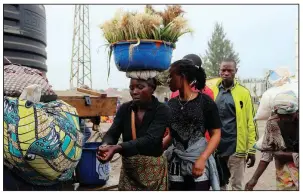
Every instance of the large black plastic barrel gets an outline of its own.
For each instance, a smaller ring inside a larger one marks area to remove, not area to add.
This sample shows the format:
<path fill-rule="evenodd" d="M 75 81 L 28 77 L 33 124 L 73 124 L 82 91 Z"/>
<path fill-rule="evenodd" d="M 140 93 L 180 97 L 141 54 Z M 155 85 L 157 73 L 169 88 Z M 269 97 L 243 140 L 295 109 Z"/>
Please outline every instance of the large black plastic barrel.
<path fill-rule="evenodd" d="M 46 61 L 47 57 L 46 48 L 46 20 L 45 7 L 42 5 L 34 5 L 12 4 L 4 4 L 4 56 L 8 58 L 11 62 L 16 63 L 34 68 L 39 69 L 46 72 L 47 70 Z"/>

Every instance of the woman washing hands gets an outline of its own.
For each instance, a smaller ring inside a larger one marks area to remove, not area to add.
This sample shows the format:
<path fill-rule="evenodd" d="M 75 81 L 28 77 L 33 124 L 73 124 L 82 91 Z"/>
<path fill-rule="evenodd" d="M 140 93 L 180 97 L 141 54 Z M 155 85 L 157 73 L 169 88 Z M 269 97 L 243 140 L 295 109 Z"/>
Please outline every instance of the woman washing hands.
<path fill-rule="evenodd" d="M 153 95 L 156 88 L 156 80 L 154 79 L 143 80 L 139 79 L 131 79 L 130 86 L 130 94 L 133 100 L 129 102 L 122 104 L 117 113 L 113 123 L 103 139 L 103 145 L 99 147 L 97 158 L 102 162 L 106 162 L 110 161 L 115 153 L 120 153 L 122 156 L 122 165 L 118 189 L 123 190 L 168 190 L 167 177 L 167 160 L 162 156 L 163 152 L 162 140 L 167 126 L 167 122 L 170 118 L 171 113 L 168 106 L 159 102 Z M 123 139 L 123 143 L 116 145 L 122 133 Z"/>
<path fill-rule="evenodd" d="M 97 157 L 98 158 L 100 162 L 105 163 L 111 161 L 114 155 L 114 154 L 119 153 L 122 148 L 120 145 L 101 145 L 99 148 L 98 154 Z"/>

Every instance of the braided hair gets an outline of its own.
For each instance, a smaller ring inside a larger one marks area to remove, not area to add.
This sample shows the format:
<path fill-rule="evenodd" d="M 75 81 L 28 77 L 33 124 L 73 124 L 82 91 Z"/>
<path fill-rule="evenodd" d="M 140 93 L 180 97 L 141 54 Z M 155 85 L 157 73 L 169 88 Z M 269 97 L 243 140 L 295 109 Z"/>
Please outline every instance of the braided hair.
<path fill-rule="evenodd" d="M 192 82 L 196 89 L 200 90 L 204 89 L 206 82 L 206 75 L 205 71 L 202 67 L 202 61 L 200 57 L 194 54 L 191 54 L 187 55 L 182 59 L 174 62 L 171 66 L 172 67 L 176 69 L 176 73 L 185 77 L 186 79 L 191 85 Z"/>

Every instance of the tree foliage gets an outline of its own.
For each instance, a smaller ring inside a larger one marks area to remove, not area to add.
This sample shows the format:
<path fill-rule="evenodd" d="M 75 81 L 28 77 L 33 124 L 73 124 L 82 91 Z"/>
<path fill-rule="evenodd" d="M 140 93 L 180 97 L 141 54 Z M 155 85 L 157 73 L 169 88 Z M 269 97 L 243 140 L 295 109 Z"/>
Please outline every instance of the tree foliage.
<path fill-rule="evenodd" d="M 226 37 L 226 33 L 224 31 L 222 24 L 216 23 L 212 35 L 211 39 L 208 42 L 208 48 L 205 53 L 204 57 L 202 57 L 203 62 L 203 66 L 207 75 L 207 77 L 211 78 L 212 77 L 217 77 L 218 75 L 221 61 L 226 58 L 235 60 L 237 64 L 240 62 L 239 54 L 234 51 L 233 45 L 231 41 Z"/>

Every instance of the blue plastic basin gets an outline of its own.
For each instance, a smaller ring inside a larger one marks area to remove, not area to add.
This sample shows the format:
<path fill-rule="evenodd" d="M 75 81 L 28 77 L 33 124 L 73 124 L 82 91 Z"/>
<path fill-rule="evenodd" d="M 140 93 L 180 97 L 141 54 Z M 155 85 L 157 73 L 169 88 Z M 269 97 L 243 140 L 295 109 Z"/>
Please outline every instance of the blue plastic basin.
<path fill-rule="evenodd" d="M 147 41 L 142 40 L 138 46 L 134 47 L 130 58 L 130 44 L 135 44 L 138 42 L 119 42 L 113 45 L 113 50 L 115 63 L 119 71 L 125 71 L 123 72 L 131 71 L 152 70 L 163 71 L 168 69 L 171 63 L 172 56 L 173 46 L 168 43 Z"/>
<path fill-rule="evenodd" d="M 97 160 L 96 155 L 98 147 L 103 143 L 100 142 L 88 142 L 90 143 L 85 143 L 84 147 L 82 151 L 82 155 L 76 169 L 76 174 L 80 184 L 93 185 L 105 185 L 107 180 L 109 179 L 109 164 L 110 163 L 102 164 Z"/>

